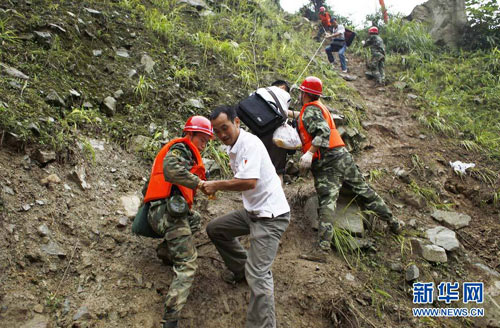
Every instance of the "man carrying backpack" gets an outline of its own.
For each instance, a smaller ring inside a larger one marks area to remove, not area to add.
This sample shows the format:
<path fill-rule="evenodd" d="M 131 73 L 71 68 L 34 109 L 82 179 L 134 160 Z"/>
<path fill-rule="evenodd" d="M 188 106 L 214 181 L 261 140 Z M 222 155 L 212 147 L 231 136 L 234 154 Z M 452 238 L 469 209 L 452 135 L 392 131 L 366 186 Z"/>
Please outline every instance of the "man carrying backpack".
<path fill-rule="evenodd" d="M 366 41 L 362 41 L 364 47 L 370 47 L 372 57 L 368 66 L 371 71 L 371 74 L 375 79 L 378 84 L 385 84 L 385 73 L 384 69 L 385 65 L 385 47 L 384 42 L 378 34 L 379 32 L 377 27 L 373 26 L 368 29 L 369 37 Z"/>
<path fill-rule="evenodd" d="M 331 18 L 333 29 L 332 34 L 328 34 L 325 38 L 333 38 L 332 43 L 327 47 L 325 49 L 328 59 L 331 64 L 335 64 L 335 59 L 332 52 L 338 52 L 342 72 L 347 74 L 347 66 L 346 62 L 345 53 L 347 47 L 345 37 L 345 27 L 337 22 L 336 18 Z"/>

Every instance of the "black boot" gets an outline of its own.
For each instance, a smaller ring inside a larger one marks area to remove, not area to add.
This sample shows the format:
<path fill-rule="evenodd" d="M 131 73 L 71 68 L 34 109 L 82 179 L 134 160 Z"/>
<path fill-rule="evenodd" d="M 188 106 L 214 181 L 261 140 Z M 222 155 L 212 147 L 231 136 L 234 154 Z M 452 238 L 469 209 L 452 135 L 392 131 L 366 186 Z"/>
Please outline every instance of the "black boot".
<path fill-rule="evenodd" d="M 178 326 L 178 321 L 176 320 L 172 321 L 165 321 L 163 324 L 162 328 L 177 328 Z"/>

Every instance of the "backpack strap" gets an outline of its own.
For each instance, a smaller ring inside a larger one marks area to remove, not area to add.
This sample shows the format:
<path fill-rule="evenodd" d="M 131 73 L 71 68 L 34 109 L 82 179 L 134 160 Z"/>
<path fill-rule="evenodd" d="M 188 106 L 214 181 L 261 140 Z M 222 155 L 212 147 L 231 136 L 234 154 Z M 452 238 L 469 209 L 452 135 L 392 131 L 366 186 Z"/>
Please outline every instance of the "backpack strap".
<path fill-rule="evenodd" d="M 283 118 L 287 119 L 287 116 L 284 110 L 281 105 L 280 101 L 279 101 L 274 93 L 270 88 L 266 87 L 266 91 L 272 96 L 275 101 L 278 108 L 279 108 L 280 112 L 283 117 Z"/>

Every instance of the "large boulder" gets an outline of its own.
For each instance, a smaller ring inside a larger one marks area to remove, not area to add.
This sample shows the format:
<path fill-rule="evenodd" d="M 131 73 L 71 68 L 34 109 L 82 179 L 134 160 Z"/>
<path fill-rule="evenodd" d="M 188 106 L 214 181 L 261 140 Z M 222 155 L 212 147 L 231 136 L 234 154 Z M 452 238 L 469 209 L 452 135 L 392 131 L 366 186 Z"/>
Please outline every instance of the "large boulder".
<path fill-rule="evenodd" d="M 468 24 L 465 6 L 465 0 L 429 0 L 423 4 L 415 7 L 407 19 L 423 22 L 428 24 L 430 28 L 430 34 L 437 43 L 446 45 L 452 48 L 457 48 L 462 40 L 464 31 Z"/>

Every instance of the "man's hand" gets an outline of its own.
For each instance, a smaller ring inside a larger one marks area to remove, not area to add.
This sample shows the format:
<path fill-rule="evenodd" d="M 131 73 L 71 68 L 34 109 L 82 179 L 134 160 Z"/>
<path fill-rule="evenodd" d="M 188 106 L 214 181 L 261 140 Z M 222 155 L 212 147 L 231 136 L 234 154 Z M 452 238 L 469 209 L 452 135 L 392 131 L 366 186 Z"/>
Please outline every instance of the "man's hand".
<path fill-rule="evenodd" d="M 309 151 L 308 151 L 300 158 L 299 165 L 300 169 L 305 170 L 309 169 L 310 168 L 312 164 L 313 155 L 314 154 Z"/>
<path fill-rule="evenodd" d="M 204 181 L 204 182 L 201 189 L 202 189 L 203 192 L 208 195 L 212 195 L 218 190 L 216 187 L 217 182 L 215 181 Z"/>

